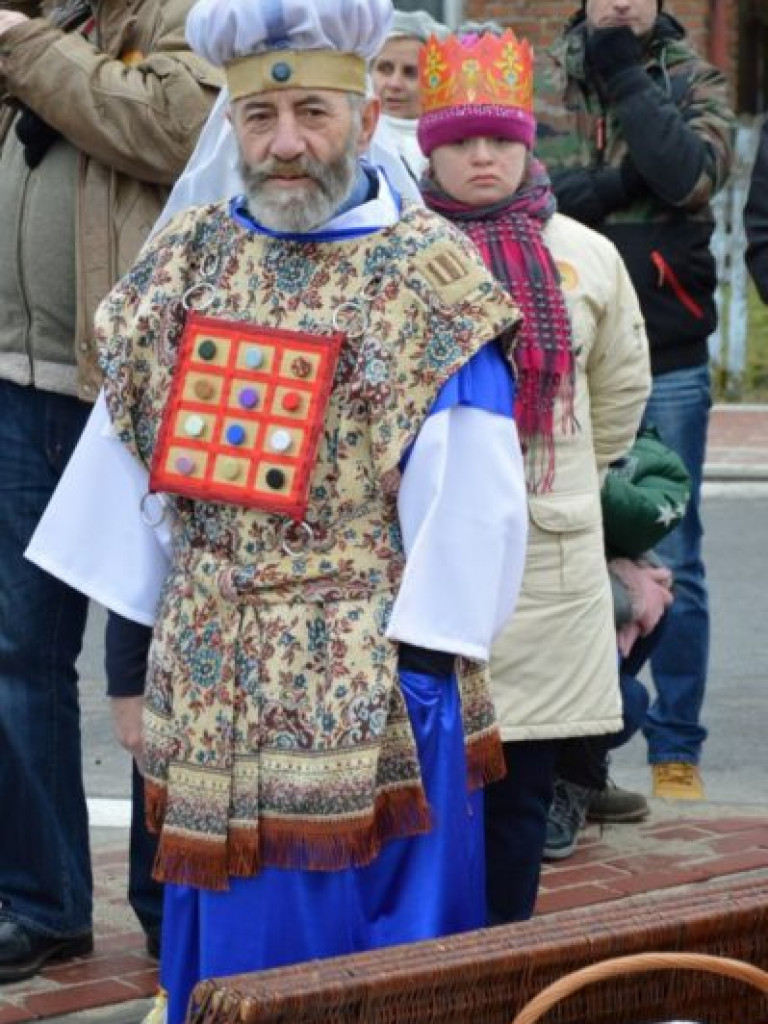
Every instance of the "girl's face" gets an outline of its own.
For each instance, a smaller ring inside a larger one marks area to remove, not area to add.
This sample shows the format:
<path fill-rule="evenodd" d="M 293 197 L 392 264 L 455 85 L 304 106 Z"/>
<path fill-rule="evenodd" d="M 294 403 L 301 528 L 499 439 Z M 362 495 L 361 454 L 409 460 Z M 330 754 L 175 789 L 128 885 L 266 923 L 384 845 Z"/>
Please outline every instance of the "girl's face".
<path fill-rule="evenodd" d="M 523 143 L 497 137 L 480 136 L 437 147 L 431 153 L 430 164 L 435 181 L 451 197 L 470 206 L 485 206 L 511 197 L 518 189 L 525 175 L 527 156 L 527 149 Z"/>

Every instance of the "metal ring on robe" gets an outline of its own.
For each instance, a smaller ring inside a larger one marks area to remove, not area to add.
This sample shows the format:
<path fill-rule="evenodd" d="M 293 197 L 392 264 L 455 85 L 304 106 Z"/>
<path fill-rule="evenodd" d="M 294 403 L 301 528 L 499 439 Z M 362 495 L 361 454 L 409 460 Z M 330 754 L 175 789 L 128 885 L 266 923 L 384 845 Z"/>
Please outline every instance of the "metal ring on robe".
<path fill-rule="evenodd" d="M 280 530 L 281 544 L 283 551 L 286 555 L 295 557 L 304 553 L 310 546 L 314 538 L 314 534 L 311 526 L 306 521 L 298 522 L 290 520 L 283 523 Z M 296 548 L 291 546 L 291 535 L 294 530 L 299 530 L 303 531 L 303 537 L 301 534 L 301 548 Z"/>
<path fill-rule="evenodd" d="M 142 521 L 150 528 L 155 528 L 161 525 L 165 521 L 167 514 L 167 506 L 160 496 L 151 492 L 147 492 L 142 497 L 139 508 Z M 156 513 L 153 517 L 148 510 L 148 503 L 149 499 L 155 499 L 155 503 L 159 506 L 159 518 Z"/>
<path fill-rule="evenodd" d="M 182 306 L 187 311 L 203 311 L 208 309 L 212 305 L 215 300 L 216 292 L 214 285 L 209 282 L 198 282 L 190 287 L 184 294 L 182 298 Z M 193 299 L 198 295 L 202 297 L 193 303 Z"/>
<path fill-rule="evenodd" d="M 335 329 L 346 334 L 348 338 L 353 340 L 363 337 L 368 326 L 368 319 L 362 306 L 358 302 L 350 300 L 341 304 L 334 312 L 332 322 Z"/>

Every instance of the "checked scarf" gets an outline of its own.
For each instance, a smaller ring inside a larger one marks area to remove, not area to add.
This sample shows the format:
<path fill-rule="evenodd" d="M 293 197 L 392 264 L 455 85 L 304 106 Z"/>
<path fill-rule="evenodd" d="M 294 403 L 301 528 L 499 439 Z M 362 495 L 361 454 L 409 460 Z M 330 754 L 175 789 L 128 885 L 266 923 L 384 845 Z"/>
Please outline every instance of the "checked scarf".
<path fill-rule="evenodd" d="M 531 494 L 552 490 L 555 474 L 554 420 L 556 399 L 561 399 L 562 409 L 560 428 L 565 432 L 574 429 L 574 358 L 571 325 L 560 283 L 560 275 L 542 234 L 544 227 L 556 209 L 556 203 L 546 171 L 536 159 L 529 158 L 525 178 L 516 192 L 510 197 L 486 207 L 470 206 L 451 197 L 428 175 L 422 179 L 421 187 L 426 205 L 451 221 L 473 240 L 493 275 L 505 285 L 520 307 L 524 317 L 514 354 L 518 392 L 515 418 L 526 458 L 526 483 Z"/>

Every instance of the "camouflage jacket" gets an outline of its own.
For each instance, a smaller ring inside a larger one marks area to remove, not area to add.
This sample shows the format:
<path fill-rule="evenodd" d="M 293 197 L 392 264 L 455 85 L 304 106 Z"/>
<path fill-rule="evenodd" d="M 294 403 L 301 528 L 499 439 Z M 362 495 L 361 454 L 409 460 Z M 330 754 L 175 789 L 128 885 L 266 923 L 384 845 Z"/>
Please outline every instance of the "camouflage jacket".
<path fill-rule="evenodd" d="M 708 359 L 706 339 L 716 325 L 714 294 L 717 278 L 709 244 L 714 223 L 710 199 L 725 184 L 731 167 L 734 118 L 728 106 L 726 79 L 717 69 L 703 61 L 686 42 L 684 29 L 669 15 L 660 15 L 646 44 L 643 65 L 623 72 L 618 86 L 600 84 L 585 58 L 586 27 L 582 19 L 572 23 L 562 38 L 538 59 L 536 89 L 538 129 L 537 152 L 550 172 L 561 211 L 599 230 L 613 240 L 625 260 L 642 307 L 651 344 L 654 373 L 700 364 Z"/>

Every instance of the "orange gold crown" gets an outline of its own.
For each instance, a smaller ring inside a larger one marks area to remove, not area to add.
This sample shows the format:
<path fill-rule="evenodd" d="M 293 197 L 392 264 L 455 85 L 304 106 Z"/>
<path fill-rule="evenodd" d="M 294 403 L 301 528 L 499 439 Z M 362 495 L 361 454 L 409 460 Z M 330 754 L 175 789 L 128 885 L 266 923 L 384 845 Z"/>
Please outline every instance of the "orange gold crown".
<path fill-rule="evenodd" d="M 442 41 L 432 36 L 422 49 L 420 57 L 420 81 L 422 108 L 424 113 L 465 105 L 487 105 L 516 108 L 531 113 L 533 109 L 533 50 L 527 40 L 519 40 L 511 29 L 507 29 L 500 37 L 487 32 L 480 36 L 468 36 L 461 38 L 453 35 Z"/>

